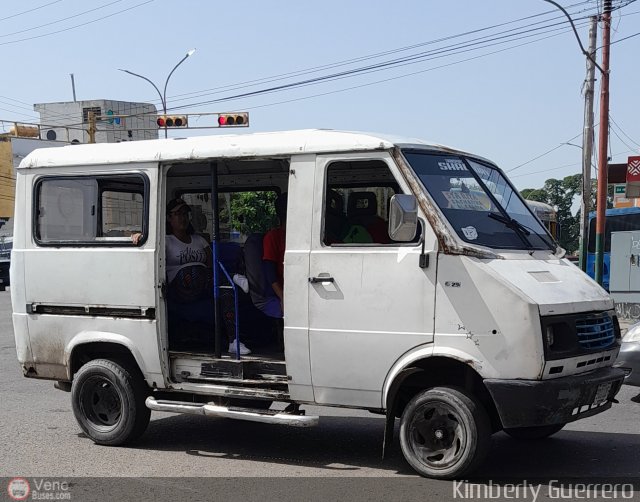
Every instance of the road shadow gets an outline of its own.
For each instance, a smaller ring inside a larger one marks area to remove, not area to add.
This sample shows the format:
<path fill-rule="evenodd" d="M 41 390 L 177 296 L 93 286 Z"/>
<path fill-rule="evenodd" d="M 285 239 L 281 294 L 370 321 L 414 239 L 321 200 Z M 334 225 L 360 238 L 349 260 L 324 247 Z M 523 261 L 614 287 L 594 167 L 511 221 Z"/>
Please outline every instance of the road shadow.
<path fill-rule="evenodd" d="M 389 469 L 399 474 L 411 475 L 413 471 L 404 460 L 398 446 L 391 451 L 386 459 L 382 461 L 382 440 L 384 429 L 384 419 L 379 417 L 348 417 L 322 416 L 318 426 L 310 428 L 299 428 L 282 425 L 263 424 L 236 420 L 182 415 L 153 420 L 145 433 L 132 447 L 148 450 L 173 451 L 183 451 L 188 455 L 221 459 L 263 462 L 278 464 L 306 466 L 345 473 L 352 471 L 355 476 L 361 468 Z"/>
<path fill-rule="evenodd" d="M 361 468 L 381 469 L 402 475 L 416 475 L 401 454 L 398 436 L 398 420 L 394 440 L 385 460 L 381 460 L 384 420 L 380 417 L 355 417 L 321 416 L 319 426 L 312 428 L 303 428 L 183 415 L 152 420 L 146 434 L 131 447 L 147 450 L 183 451 L 188 455 L 221 459 L 251 461 L 311 467 L 326 470 L 329 477 L 334 473 L 357 475 Z M 551 438 L 535 441 L 518 441 L 501 432 L 493 436 L 491 450 L 485 462 L 471 478 L 479 480 L 513 478 L 545 478 L 624 477 L 637 478 L 640 472 L 640 434 L 621 434 L 601 432 L 561 431 Z"/>
<path fill-rule="evenodd" d="M 509 478 L 586 478 L 627 478 L 637 480 L 640 472 L 640 425 L 638 434 L 579 431 L 562 431 L 549 438 L 535 441 L 518 441 L 501 432 L 492 437 L 492 449 L 483 466 L 474 473 L 474 478 L 494 479 L 502 477 Z"/>

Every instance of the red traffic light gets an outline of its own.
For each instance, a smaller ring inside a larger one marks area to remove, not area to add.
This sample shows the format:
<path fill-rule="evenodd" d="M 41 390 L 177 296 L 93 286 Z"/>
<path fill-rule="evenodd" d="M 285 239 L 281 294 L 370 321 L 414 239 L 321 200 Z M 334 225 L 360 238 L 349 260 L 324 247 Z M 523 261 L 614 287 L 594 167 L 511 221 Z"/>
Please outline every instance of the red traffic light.
<path fill-rule="evenodd" d="M 219 114 L 218 119 L 218 123 L 219 127 L 247 127 L 249 124 L 249 116 L 247 112 L 240 113 L 231 113 Z"/>
<path fill-rule="evenodd" d="M 187 116 L 158 116 L 157 123 L 158 127 L 187 127 L 188 123 Z"/>

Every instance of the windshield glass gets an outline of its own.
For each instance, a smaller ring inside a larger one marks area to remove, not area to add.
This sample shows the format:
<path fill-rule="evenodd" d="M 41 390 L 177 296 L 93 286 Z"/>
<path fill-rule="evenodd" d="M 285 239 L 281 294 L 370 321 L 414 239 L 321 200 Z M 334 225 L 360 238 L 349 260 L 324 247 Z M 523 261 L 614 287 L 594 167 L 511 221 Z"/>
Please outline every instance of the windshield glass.
<path fill-rule="evenodd" d="M 494 167 L 465 157 L 454 155 L 431 154 L 427 152 L 404 150 L 404 156 L 422 183 L 461 239 L 469 243 L 500 249 L 555 249 L 555 245 L 544 227 L 529 209 L 501 172 Z"/>

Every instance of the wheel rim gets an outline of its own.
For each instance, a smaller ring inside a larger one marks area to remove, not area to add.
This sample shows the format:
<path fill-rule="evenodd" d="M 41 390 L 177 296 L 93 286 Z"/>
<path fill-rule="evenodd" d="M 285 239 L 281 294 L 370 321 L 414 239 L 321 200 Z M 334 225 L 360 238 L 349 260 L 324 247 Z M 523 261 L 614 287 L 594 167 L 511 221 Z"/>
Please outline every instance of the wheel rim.
<path fill-rule="evenodd" d="M 446 469 L 455 465 L 463 455 L 468 441 L 467 432 L 458 413 L 453 407 L 441 402 L 431 402 L 420 405 L 415 411 L 407 431 L 408 444 L 417 459 L 432 469 Z"/>
<path fill-rule="evenodd" d="M 102 431 L 113 429 L 120 421 L 122 414 L 122 397 L 119 391 L 109 379 L 99 376 L 93 376 L 84 383 L 82 389 L 81 409 L 85 417 L 95 429 Z"/>

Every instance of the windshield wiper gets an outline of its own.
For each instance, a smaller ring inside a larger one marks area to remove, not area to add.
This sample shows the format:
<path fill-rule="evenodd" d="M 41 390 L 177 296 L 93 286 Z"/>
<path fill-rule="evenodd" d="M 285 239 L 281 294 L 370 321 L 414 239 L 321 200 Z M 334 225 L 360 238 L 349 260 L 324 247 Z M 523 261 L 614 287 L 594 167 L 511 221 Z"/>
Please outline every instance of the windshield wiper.
<path fill-rule="evenodd" d="M 503 223 L 508 227 L 514 230 L 522 232 L 525 236 L 529 236 L 531 233 L 526 227 L 516 220 L 512 218 L 507 216 L 503 216 L 502 214 L 490 212 L 488 215 L 490 218 L 494 219 Z"/>
<path fill-rule="evenodd" d="M 503 215 L 498 213 L 489 212 L 488 217 L 493 219 L 502 223 L 509 228 L 515 231 L 516 233 L 527 247 L 530 249 L 534 249 L 532 244 L 527 237 L 531 234 L 530 231 L 516 220 L 508 216 Z"/>
<path fill-rule="evenodd" d="M 531 229 L 513 218 L 497 213 L 491 212 L 487 215 L 491 218 L 501 222 L 518 233 L 528 246 L 533 247 L 530 241 L 527 237 L 531 235 Z M 556 246 L 541 235 L 536 232 L 535 235 L 547 245 L 551 250 L 556 249 Z"/>

